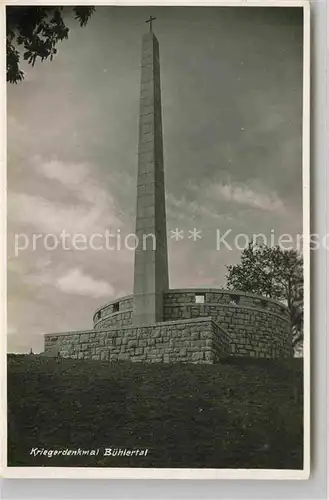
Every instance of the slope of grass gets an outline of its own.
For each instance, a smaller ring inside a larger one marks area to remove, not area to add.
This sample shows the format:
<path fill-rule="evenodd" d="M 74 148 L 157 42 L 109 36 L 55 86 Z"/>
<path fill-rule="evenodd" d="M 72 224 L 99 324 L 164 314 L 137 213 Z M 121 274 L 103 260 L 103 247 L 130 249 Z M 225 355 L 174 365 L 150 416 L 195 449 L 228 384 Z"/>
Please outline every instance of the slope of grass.
<path fill-rule="evenodd" d="M 114 363 L 95 361 L 62 360 L 9 356 L 8 364 L 8 464 L 12 466 L 28 466 L 151 467 L 271 468 L 302 468 L 303 428 L 302 387 L 302 359 L 285 361 L 241 358 L 231 358 L 214 365 Z M 99 449 L 98 456 L 32 456 L 31 448 L 62 450 L 68 448 Z M 147 456 L 104 456 L 104 448 L 148 449 Z"/>

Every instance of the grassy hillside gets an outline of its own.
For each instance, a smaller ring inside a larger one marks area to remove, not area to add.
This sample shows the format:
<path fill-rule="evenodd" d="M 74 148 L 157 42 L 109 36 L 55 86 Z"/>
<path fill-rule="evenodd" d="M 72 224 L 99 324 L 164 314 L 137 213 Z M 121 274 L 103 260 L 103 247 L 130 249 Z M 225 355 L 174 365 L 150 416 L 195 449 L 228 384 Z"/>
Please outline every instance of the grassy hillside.
<path fill-rule="evenodd" d="M 258 468 L 302 468 L 303 421 L 302 398 L 302 360 L 294 359 L 286 361 L 240 358 L 230 358 L 216 365 L 114 363 L 95 361 L 61 360 L 15 356 L 8 356 L 8 459 L 11 466 L 33 466 L 171 467 Z M 36 447 L 56 450 L 69 448 L 100 449 L 98 456 L 31 456 L 30 451 Z M 146 456 L 120 457 L 104 456 L 104 448 L 149 449 Z"/>

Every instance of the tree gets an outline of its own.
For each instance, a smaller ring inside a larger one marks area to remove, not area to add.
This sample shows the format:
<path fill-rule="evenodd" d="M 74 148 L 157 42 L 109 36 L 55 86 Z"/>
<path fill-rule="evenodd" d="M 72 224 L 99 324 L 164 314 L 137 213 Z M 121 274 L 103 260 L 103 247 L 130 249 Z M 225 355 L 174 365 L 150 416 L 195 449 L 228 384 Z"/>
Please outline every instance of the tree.
<path fill-rule="evenodd" d="M 68 38 L 69 30 L 64 21 L 63 16 L 66 12 L 72 13 L 81 26 L 85 26 L 95 9 L 94 7 L 81 6 L 77 7 L 68 7 L 56 6 L 8 6 L 6 11 L 7 27 L 6 41 L 7 47 L 7 82 L 16 83 L 24 79 L 24 73 L 20 67 L 20 50 L 23 49 L 23 58 L 33 66 L 37 59 L 43 61 L 48 59 L 52 60 L 57 51 L 56 47 L 58 42 Z"/>
<path fill-rule="evenodd" d="M 293 335 L 293 346 L 296 348 L 300 346 L 303 340 L 303 260 L 296 250 L 283 250 L 279 246 L 271 247 L 249 243 L 248 247 L 242 251 L 240 264 L 226 266 L 229 272 L 226 276 L 228 288 L 261 295 L 284 302 L 290 313 Z"/>

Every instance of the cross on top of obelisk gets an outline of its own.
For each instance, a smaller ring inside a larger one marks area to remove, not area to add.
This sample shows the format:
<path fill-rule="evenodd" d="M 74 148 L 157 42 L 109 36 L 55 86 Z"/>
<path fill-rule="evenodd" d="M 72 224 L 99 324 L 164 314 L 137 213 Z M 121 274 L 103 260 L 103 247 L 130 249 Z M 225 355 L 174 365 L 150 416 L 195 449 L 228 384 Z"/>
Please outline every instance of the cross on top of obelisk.
<path fill-rule="evenodd" d="M 144 22 L 146 23 L 150 23 L 150 33 L 152 33 L 152 21 L 156 20 L 156 17 L 149 16 L 151 17 Z"/>

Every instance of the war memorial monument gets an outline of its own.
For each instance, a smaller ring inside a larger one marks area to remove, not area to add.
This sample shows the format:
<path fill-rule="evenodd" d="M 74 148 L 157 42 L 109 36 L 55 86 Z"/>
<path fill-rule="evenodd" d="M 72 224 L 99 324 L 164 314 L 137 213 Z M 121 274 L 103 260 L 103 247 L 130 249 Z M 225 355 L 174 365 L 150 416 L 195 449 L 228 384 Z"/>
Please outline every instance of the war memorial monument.
<path fill-rule="evenodd" d="M 135 253 L 133 294 L 119 298 L 100 306 L 93 316 L 93 329 L 88 330 L 45 334 L 45 356 L 56 352 L 63 358 L 121 361 L 170 363 L 175 362 L 216 364 L 221 357 L 236 356 L 242 357 L 285 358 L 293 356 L 291 325 L 289 312 L 284 304 L 264 297 L 242 292 L 213 288 L 171 289 L 169 285 L 168 270 L 166 216 L 160 74 L 159 43 L 152 29 L 152 18 L 150 18 L 150 31 L 143 36 L 142 47 L 137 190 L 136 225 L 136 241 L 145 241 L 146 245 L 137 245 Z M 154 239 L 145 237 L 145 235 L 154 235 Z"/>

